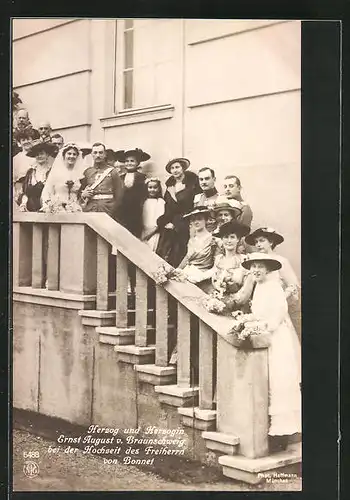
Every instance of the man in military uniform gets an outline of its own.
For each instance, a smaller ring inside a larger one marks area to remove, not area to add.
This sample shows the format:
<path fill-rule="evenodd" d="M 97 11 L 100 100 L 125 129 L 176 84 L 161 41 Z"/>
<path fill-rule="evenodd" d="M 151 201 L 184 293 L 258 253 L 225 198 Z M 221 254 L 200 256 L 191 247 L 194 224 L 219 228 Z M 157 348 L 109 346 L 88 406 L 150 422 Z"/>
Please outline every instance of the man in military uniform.
<path fill-rule="evenodd" d="M 92 146 L 92 150 L 91 154 L 93 159 L 94 165 L 88 168 L 84 171 L 84 178 L 82 181 L 83 190 L 81 196 L 83 202 L 83 212 L 105 212 L 113 218 L 117 220 L 119 215 L 118 212 L 122 199 L 123 186 L 117 170 L 112 166 L 108 165 L 106 159 L 106 148 L 104 144 L 95 142 Z"/>
<path fill-rule="evenodd" d="M 194 207 L 203 206 L 208 207 L 211 211 L 214 207 L 217 199 L 219 195 L 217 190 L 215 186 L 216 178 L 214 170 L 208 167 L 202 167 L 198 172 L 198 176 L 200 188 L 202 189 L 202 193 L 196 194 L 194 198 Z M 216 228 L 216 222 L 215 218 L 210 215 L 207 221 L 206 225 L 207 229 L 211 232 Z"/>
<path fill-rule="evenodd" d="M 223 202 L 225 201 L 229 203 L 232 199 L 232 202 L 236 201 L 240 202 L 241 206 L 241 214 L 237 218 L 238 221 L 243 224 L 250 227 L 252 222 L 253 214 L 252 210 L 248 203 L 242 198 L 241 193 L 242 188 L 240 179 L 234 175 L 227 175 L 224 180 L 224 196 L 220 196 L 218 202 Z"/>
<path fill-rule="evenodd" d="M 209 208 L 213 208 L 216 202 L 218 196 L 218 192 L 215 186 L 216 179 L 214 170 L 208 167 L 202 167 L 198 172 L 199 183 L 202 193 L 197 194 L 194 198 L 194 207 L 199 206 L 205 206 Z"/>

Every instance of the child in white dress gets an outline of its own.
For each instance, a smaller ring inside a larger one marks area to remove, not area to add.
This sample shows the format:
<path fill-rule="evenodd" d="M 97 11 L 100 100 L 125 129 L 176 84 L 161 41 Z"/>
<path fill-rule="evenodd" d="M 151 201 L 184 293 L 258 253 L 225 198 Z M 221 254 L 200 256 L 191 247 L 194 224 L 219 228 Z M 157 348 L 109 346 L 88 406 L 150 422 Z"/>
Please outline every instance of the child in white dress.
<path fill-rule="evenodd" d="M 157 219 L 164 214 L 165 203 L 162 194 L 161 183 L 159 179 L 154 177 L 152 177 L 145 180 L 147 188 L 147 199 L 144 201 L 142 213 L 142 224 L 143 222 L 141 240 L 145 242 L 154 252 L 156 252 L 160 235 L 158 226 L 157 225 Z"/>
<path fill-rule="evenodd" d="M 273 272 L 281 268 L 281 262 L 269 255 L 258 253 L 252 253 L 246 261 L 242 262 L 242 266 L 249 270 L 256 284 L 253 294 L 251 306 L 253 318 L 264 322 L 267 330 L 271 333 L 271 343 L 268 349 L 269 377 L 269 413 L 270 417 L 269 436 L 270 451 L 279 451 L 285 449 L 288 443 L 288 436 L 301 432 L 301 403 L 300 380 L 300 344 L 288 313 L 288 307 L 285 293 L 280 282 L 273 277 Z"/>

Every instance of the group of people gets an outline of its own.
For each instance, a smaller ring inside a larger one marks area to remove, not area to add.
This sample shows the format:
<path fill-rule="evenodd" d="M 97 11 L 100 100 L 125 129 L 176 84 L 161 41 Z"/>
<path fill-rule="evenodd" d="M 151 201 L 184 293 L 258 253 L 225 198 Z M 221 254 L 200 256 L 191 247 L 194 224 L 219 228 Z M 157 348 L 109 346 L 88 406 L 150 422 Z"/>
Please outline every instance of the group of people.
<path fill-rule="evenodd" d="M 31 125 L 26 110 L 20 110 L 17 116 L 17 128 L 14 135 L 19 152 L 13 157 L 13 194 L 15 210 L 51 212 L 104 212 L 120 223 L 173 267 L 178 269 L 187 280 L 197 285 L 208 294 L 216 293 L 224 305 L 223 314 L 231 315 L 233 311 L 242 310 L 265 322 L 267 330 L 272 333 L 269 352 L 270 388 L 270 423 L 271 449 L 284 449 L 287 443 L 286 436 L 301 431 L 300 418 L 300 371 L 299 367 L 300 345 L 293 324 L 298 328 L 299 310 L 292 323 L 289 313 L 298 301 L 300 290 L 299 282 L 287 258 L 278 254 L 275 248 L 285 240 L 274 228 L 260 227 L 251 233 L 253 214 L 251 207 L 242 197 L 240 179 L 234 174 L 225 177 L 222 193 L 217 190 L 215 171 L 208 167 L 201 168 L 197 174 L 189 170 L 190 160 L 180 157 L 171 159 L 164 167 L 168 175 L 163 194 L 162 183 L 158 177 L 145 177 L 141 165 L 152 157 L 140 148 L 125 151 L 109 148 L 99 141 L 91 145 L 64 142 L 62 135 L 52 133 L 50 123 L 42 123 L 36 131 Z"/>

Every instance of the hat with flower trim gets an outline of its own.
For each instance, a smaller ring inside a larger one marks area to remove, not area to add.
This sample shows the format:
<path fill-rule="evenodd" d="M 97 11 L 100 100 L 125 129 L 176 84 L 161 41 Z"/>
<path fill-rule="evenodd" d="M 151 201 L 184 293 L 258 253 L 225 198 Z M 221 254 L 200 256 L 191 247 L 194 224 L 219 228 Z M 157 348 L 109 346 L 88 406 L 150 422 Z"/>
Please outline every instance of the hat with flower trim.
<path fill-rule="evenodd" d="M 265 237 L 271 241 L 276 245 L 281 244 L 284 240 L 283 236 L 279 234 L 276 230 L 270 227 L 260 227 L 253 232 L 248 236 L 245 239 L 246 243 L 250 245 L 255 245 L 255 239 L 260 236 L 261 236 Z"/>

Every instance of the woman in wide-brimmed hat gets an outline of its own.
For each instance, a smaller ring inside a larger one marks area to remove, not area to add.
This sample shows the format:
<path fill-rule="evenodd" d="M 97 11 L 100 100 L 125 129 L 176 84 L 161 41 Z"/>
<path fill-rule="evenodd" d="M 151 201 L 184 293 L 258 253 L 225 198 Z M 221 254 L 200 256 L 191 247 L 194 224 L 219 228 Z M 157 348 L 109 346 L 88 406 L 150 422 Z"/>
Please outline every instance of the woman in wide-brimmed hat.
<path fill-rule="evenodd" d="M 249 245 L 253 245 L 257 251 L 268 255 L 273 258 L 278 260 L 282 265 L 281 269 L 270 276 L 280 280 L 289 304 L 289 312 L 294 326 L 298 334 L 298 337 L 301 338 L 301 315 L 300 292 L 300 283 L 289 261 L 286 257 L 282 256 L 275 251 L 275 247 L 279 245 L 284 241 L 284 237 L 273 228 L 269 227 L 260 227 L 244 239 Z"/>
<path fill-rule="evenodd" d="M 139 171 L 140 163 L 149 160 L 152 156 L 138 148 L 127 150 L 119 156 L 119 161 L 124 161 L 125 172 L 120 174 L 123 185 L 123 197 L 120 209 L 120 218 L 123 225 L 135 236 L 140 238 L 142 231 L 142 213 L 144 201 L 147 197 L 147 187 L 145 183 L 146 178 L 145 174 Z"/>
<path fill-rule="evenodd" d="M 279 281 L 274 279 L 270 279 L 270 274 L 283 268 L 283 264 L 271 254 L 253 253 L 241 265 L 249 271 L 255 283 L 251 306 L 253 318 L 264 323 L 267 331 L 271 332 L 271 342 L 268 349 L 269 375 L 269 413 L 270 417 L 269 436 L 270 451 L 279 451 L 286 448 L 289 435 L 301 432 L 301 406 L 300 383 L 300 345 L 288 314 L 288 306 L 284 292 Z"/>
<path fill-rule="evenodd" d="M 20 149 L 18 153 L 13 158 L 12 183 L 13 181 L 13 194 L 14 208 L 17 210 L 21 200 L 23 191 L 23 183 L 28 170 L 35 163 L 34 159 L 27 156 L 27 153 L 30 149 L 34 140 L 39 139 L 39 134 L 34 128 L 24 129 L 14 134 L 17 143 Z"/>
<path fill-rule="evenodd" d="M 229 222 L 238 218 L 242 211 L 241 204 L 237 200 L 232 200 L 231 203 L 225 202 L 218 203 L 214 205 L 213 210 L 214 214 L 217 224 L 217 230 L 223 223 Z"/>
<path fill-rule="evenodd" d="M 221 202 L 214 205 L 212 212 L 214 218 L 216 222 L 216 227 L 213 232 L 213 236 L 217 236 L 219 232 L 219 228 L 225 223 L 229 222 L 238 218 L 242 211 L 240 202 L 233 200 L 232 205 L 227 202 Z"/>
<path fill-rule="evenodd" d="M 78 198 L 81 188 L 81 182 L 84 177 L 85 164 L 84 165 L 80 148 L 74 143 L 66 143 L 59 152 L 54 162 L 41 196 L 42 204 L 41 210 L 47 212 L 65 211 L 74 212 L 81 211 Z"/>
<path fill-rule="evenodd" d="M 194 210 L 184 215 L 184 219 L 188 220 L 193 232 L 189 240 L 187 247 L 187 252 L 184 258 L 178 267 L 180 268 L 187 279 L 191 282 L 197 284 L 203 289 L 208 287 L 203 287 L 211 276 L 207 271 L 212 269 L 214 263 L 214 259 L 218 249 L 216 240 L 206 227 L 207 220 L 210 215 L 210 210 L 204 206 L 197 206 Z"/>
<path fill-rule="evenodd" d="M 157 223 L 162 230 L 158 248 L 159 255 L 170 264 L 175 267 L 178 266 L 186 254 L 189 237 L 189 230 L 187 221 L 182 217 L 193 209 L 193 201 L 196 194 L 201 192 L 197 175 L 189 170 L 190 162 L 187 158 L 178 157 L 171 160 L 166 164 L 165 169 L 170 175 L 166 182 L 166 190 L 164 194 L 165 206 L 165 210 L 164 215 L 159 218 Z"/>
<path fill-rule="evenodd" d="M 223 253 L 217 256 L 212 271 L 212 283 L 215 294 L 225 305 L 224 313 L 229 313 L 234 310 L 241 309 L 248 310 L 248 304 L 253 288 L 253 282 L 246 270 L 241 266 L 247 256 L 237 253 L 237 249 L 241 239 L 249 233 L 250 228 L 234 220 L 233 220 L 222 225 L 219 229 L 218 236 L 222 241 L 222 249 Z"/>
<path fill-rule="evenodd" d="M 54 157 L 57 153 L 57 147 L 49 142 L 42 142 L 41 140 L 33 141 L 32 146 L 26 155 L 35 159 L 33 166 L 28 170 L 23 182 L 22 196 L 20 204 L 20 210 L 25 211 L 38 211 L 41 207 L 41 195 L 50 171 Z"/>
<path fill-rule="evenodd" d="M 275 252 L 275 247 L 283 242 L 284 240 L 283 236 L 274 229 L 269 227 L 260 227 L 244 239 L 249 245 L 253 245 L 259 253 L 267 254 L 271 257 L 281 261 L 282 267 L 278 274 L 277 273 L 273 276 L 279 277 L 282 281 L 282 285 L 288 298 L 292 296 L 298 298 L 300 287 L 299 281 L 292 267 L 287 258 L 280 255 Z"/>

